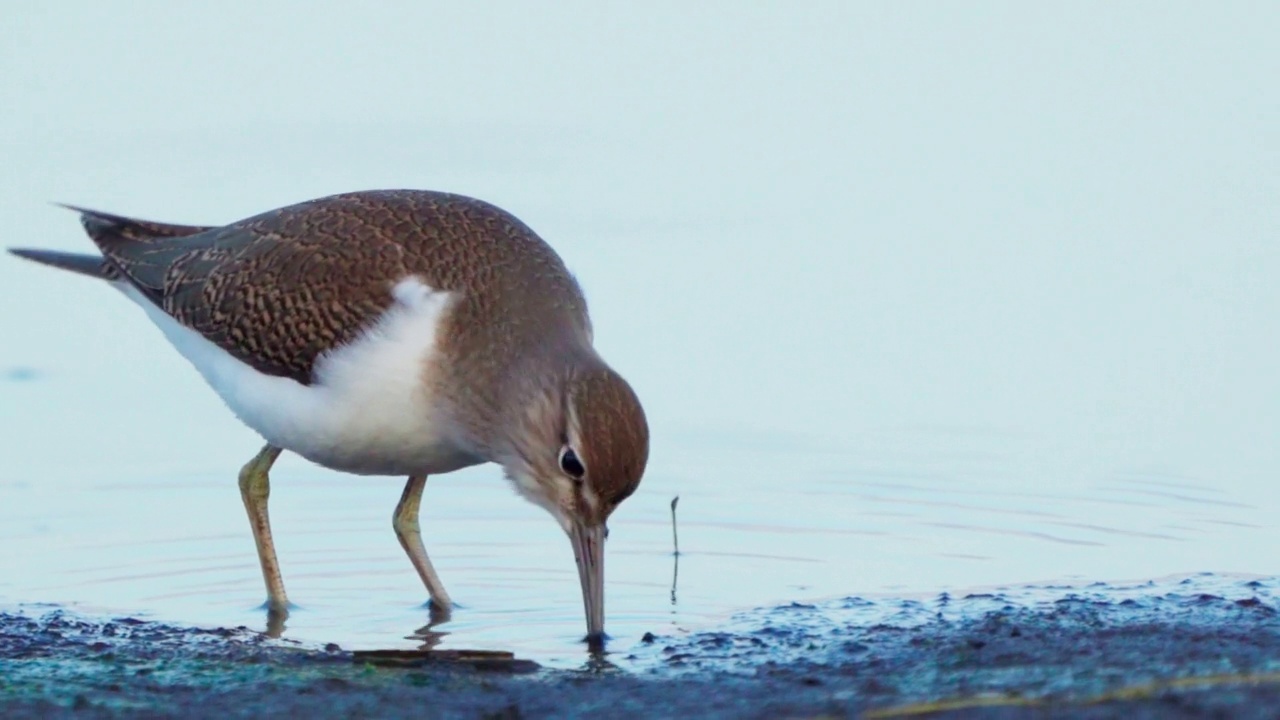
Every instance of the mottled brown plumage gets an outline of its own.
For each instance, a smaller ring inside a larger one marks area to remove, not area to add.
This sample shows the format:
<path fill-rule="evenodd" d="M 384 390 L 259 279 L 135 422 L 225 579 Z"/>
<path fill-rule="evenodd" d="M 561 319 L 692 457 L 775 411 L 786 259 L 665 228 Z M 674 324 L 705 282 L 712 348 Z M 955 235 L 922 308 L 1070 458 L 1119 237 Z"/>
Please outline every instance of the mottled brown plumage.
<path fill-rule="evenodd" d="M 488 203 L 457 195 L 418 191 L 377 191 L 333 196 L 278 209 L 221 227 L 196 229 L 184 235 L 183 227 L 131 220 L 99 213 L 85 214 L 85 227 L 110 264 L 168 314 L 259 371 L 309 384 L 316 359 L 323 352 L 351 341 L 388 309 L 392 284 L 407 275 L 418 275 L 435 290 L 458 291 L 464 299 L 443 335 L 459 355 L 471 356 L 520 351 L 519 344 L 540 343 L 548 330 L 570 328 L 589 333 L 585 298 L 555 252 L 519 220 Z M 486 325 L 483 343 L 477 343 L 466 328 Z M 543 327 L 502 319 L 513 311 Z"/>
<path fill-rule="evenodd" d="M 485 202 L 449 193 L 392 190 L 343 194 L 296 204 L 219 227 L 165 224 L 81 209 L 83 226 L 102 253 L 101 257 L 28 249 L 11 251 L 29 259 L 111 281 L 138 301 L 244 421 L 268 438 L 268 445 L 241 471 L 241 490 L 257 543 L 271 608 L 282 612 L 287 603 L 266 514 L 267 472 L 283 448 L 345 471 L 379 474 L 393 468 L 410 476 L 394 520 L 396 533 L 436 604 L 447 609 L 451 603 L 422 547 L 416 518 L 426 476 L 486 461 L 500 463 L 521 494 L 550 511 L 571 537 L 578 562 L 590 635 L 603 632 L 603 546 L 606 520 L 640 483 L 648 457 L 648 423 L 634 391 L 595 351 L 583 291 L 553 249 L 513 215 Z"/>

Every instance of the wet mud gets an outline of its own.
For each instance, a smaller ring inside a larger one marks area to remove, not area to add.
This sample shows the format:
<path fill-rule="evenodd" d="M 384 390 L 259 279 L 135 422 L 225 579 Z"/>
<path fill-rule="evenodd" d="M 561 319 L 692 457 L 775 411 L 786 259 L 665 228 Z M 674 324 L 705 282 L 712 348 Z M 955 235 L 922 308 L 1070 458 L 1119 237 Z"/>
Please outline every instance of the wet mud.
<path fill-rule="evenodd" d="M 249 629 L 182 628 L 127 618 L 94 619 L 59 610 L 21 608 L 0 615 L 0 713 L 1 717 L 254 717 L 258 716 L 523 718 L 530 717 L 1127 717 L 1274 717 L 1280 707 L 1280 581 L 1203 576 L 1132 585 L 1034 586 L 916 599 L 848 598 L 745 612 L 714 629 L 682 634 L 656 629 L 632 648 L 610 647 L 608 655 L 584 658 L 580 669 L 549 669 L 518 663 L 436 661 L 381 663 L 372 655 L 269 639 Z"/>

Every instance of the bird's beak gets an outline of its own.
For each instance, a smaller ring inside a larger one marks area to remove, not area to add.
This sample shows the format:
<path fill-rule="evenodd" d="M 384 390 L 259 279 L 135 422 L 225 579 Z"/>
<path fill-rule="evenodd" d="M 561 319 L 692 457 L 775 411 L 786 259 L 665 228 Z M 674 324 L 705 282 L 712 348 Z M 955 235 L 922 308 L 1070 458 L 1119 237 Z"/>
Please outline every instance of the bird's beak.
<path fill-rule="evenodd" d="M 573 544 L 582 590 L 588 630 L 587 641 L 597 643 L 603 640 L 604 620 L 604 570 L 603 555 L 605 532 L 605 524 L 587 525 L 579 521 L 571 524 L 570 537 Z"/>

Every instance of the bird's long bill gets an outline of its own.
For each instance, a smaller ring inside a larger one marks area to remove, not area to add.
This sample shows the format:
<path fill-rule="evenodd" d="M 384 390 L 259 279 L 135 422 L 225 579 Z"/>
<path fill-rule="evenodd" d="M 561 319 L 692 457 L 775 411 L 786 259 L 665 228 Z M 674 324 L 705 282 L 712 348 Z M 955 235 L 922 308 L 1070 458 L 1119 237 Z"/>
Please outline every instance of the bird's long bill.
<path fill-rule="evenodd" d="M 571 527 L 570 538 L 573 544 L 582 590 L 588 630 L 587 641 L 598 642 L 603 639 L 604 621 L 604 547 L 605 527 L 603 523 L 591 526 L 575 522 Z"/>

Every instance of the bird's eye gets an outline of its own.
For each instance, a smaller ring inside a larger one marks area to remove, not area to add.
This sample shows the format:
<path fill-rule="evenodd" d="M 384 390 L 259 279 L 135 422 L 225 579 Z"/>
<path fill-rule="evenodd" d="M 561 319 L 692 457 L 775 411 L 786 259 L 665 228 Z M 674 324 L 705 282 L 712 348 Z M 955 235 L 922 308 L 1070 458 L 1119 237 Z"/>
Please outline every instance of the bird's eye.
<path fill-rule="evenodd" d="M 586 471 L 584 466 L 581 462 L 572 448 L 566 446 L 562 450 L 559 459 L 559 463 L 561 470 L 574 479 L 579 480 L 584 476 Z"/>

